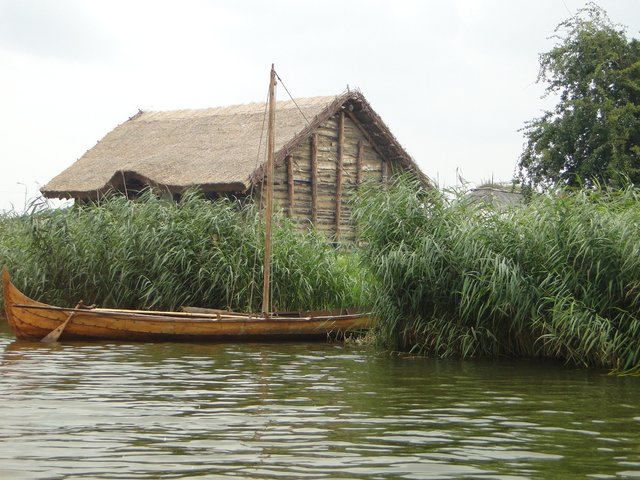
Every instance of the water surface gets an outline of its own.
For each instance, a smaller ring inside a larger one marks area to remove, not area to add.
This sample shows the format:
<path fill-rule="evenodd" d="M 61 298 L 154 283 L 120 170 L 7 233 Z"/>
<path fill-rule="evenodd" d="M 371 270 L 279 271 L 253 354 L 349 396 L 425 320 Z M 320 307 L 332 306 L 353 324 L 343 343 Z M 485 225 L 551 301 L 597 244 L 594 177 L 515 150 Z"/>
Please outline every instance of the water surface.
<path fill-rule="evenodd" d="M 448 361 L 420 358 L 400 358 L 354 346 L 335 344 L 220 344 L 68 343 L 49 345 L 17 341 L 5 329 L 0 331 L 0 479 L 110 479 L 365 478 L 369 479 L 526 478 L 640 478 L 640 378 L 614 378 L 601 371 L 571 368 L 553 363 L 525 361 Z"/>

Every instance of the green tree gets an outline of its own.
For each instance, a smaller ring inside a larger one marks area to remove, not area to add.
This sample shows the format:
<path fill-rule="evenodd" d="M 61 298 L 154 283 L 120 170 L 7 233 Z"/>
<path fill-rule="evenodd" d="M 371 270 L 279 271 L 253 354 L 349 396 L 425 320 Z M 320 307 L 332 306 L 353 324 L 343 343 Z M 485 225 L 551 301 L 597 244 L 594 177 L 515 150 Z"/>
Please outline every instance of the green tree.
<path fill-rule="evenodd" d="M 552 185 L 589 186 L 597 183 L 618 186 L 629 181 L 640 186 L 640 41 L 627 38 L 625 28 L 611 23 L 605 11 L 593 3 L 589 3 L 574 16 L 558 25 L 554 35 L 558 41 L 553 49 L 540 55 L 540 69 L 537 81 L 547 82 L 546 95 L 557 95 L 559 100 L 554 109 L 525 124 L 524 131 L 526 142 L 517 167 L 518 179 L 523 186 L 547 188 Z"/>

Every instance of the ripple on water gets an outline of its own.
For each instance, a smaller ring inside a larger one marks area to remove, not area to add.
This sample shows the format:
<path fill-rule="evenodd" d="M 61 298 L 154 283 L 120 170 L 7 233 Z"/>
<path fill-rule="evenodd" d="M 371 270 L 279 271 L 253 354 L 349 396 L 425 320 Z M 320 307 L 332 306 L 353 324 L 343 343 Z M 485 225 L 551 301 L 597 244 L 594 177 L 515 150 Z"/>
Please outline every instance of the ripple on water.
<path fill-rule="evenodd" d="M 13 342 L 8 335 L 0 336 L 0 478 L 116 478 L 139 479 L 166 478 L 480 478 L 558 478 L 570 474 L 604 479 L 615 474 L 632 478 L 640 471 L 639 433 L 640 409 L 635 401 L 640 391 L 638 378 L 610 379 L 587 371 L 514 362 L 465 362 L 391 357 L 350 346 L 315 344 L 255 344 L 237 345 L 104 343 L 47 345 Z"/>

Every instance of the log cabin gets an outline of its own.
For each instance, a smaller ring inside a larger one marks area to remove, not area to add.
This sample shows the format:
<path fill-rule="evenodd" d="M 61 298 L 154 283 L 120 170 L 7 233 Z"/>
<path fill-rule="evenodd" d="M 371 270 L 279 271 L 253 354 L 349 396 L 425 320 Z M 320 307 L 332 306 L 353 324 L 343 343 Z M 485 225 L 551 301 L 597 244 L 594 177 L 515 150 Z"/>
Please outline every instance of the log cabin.
<path fill-rule="evenodd" d="M 133 197 L 147 186 L 178 199 L 186 189 L 198 187 L 210 198 L 226 196 L 244 199 L 261 199 L 266 155 L 265 105 L 257 103 L 207 109 L 168 111 L 141 111 L 114 129 L 68 168 L 54 178 L 40 190 L 48 198 L 71 198 L 81 203 L 95 201 L 112 190 Z M 393 172 L 412 171 L 428 184 L 427 178 L 359 91 L 348 91 L 340 95 L 280 101 L 276 103 L 274 202 L 303 229 L 312 226 L 336 241 L 352 241 L 356 235 L 350 216 L 350 197 L 364 181 L 377 181 L 383 186 Z"/>

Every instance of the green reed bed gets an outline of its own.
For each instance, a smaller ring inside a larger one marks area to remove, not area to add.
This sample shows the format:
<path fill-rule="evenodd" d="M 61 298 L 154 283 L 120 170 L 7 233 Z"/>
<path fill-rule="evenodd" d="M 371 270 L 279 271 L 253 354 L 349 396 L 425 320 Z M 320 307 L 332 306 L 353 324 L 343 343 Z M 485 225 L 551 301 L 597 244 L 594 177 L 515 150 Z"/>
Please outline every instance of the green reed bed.
<path fill-rule="evenodd" d="M 389 348 L 416 351 L 443 356 L 535 356 L 557 358 L 578 364 L 611 368 L 619 372 L 640 372 L 640 193 L 632 188 L 617 192 L 597 191 L 559 192 L 534 198 L 529 204 L 508 209 L 497 209 L 469 200 L 462 194 L 447 195 L 435 190 L 428 190 L 406 178 L 400 178 L 393 187 L 383 192 L 372 188 L 365 190 L 355 212 L 366 245 L 363 257 L 377 279 L 374 305 L 379 321 L 376 331 L 376 338 Z"/>
<path fill-rule="evenodd" d="M 44 209 L 24 216 L 4 217 L 0 222 L 5 231 L 0 238 L 0 263 L 8 266 L 18 286 L 31 296 L 53 304 L 73 305 L 81 298 L 87 303 L 126 308 L 173 310 L 185 305 L 240 310 L 259 310 L 261 306 L 264 239 L 263 221 L 257 209 L 228 200 L 209 202 L 196 193 L 189 193 L 178 203 L 162 200 L 148 193 L 135 202 L 116 196 L 95 206 L 75 207 L 62 210 Z M 274 309 L 288 310 L 359 306 L 363 293 L 360 271 L 349 253 L 336 251 L 320 234 L 298 232 L 288 219 L 278 217 L 273 228 L 272 305 Z"/>

